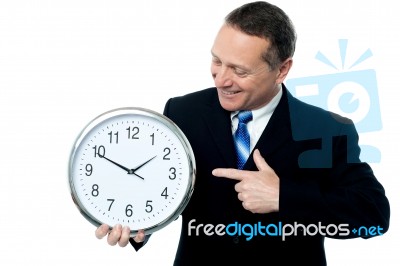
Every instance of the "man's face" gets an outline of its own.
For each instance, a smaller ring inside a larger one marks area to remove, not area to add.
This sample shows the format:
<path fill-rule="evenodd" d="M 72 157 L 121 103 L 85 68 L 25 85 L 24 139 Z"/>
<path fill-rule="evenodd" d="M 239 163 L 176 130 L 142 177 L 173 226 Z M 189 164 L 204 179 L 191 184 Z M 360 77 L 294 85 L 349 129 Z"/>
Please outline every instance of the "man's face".
<path fill-rule="evenodd" d="M 270 70 L 269 65 L 262 59 L 262 55 L 267 49 L 270 43 L 266 39 L 248 35 L 230 26 L 223 25 L 216 37 L 211 51 L 212 55 L 212 60 L 211 71 L 218 93 L 219 101 L 223 108 L 229 111 L 244 110 L 254 110 L 266 105 L 278 92 L 279 88 L 278 84 L 282 82 L 291 66 L 291 58 L 284 62 L 284 66 L 274 70 Z"/>

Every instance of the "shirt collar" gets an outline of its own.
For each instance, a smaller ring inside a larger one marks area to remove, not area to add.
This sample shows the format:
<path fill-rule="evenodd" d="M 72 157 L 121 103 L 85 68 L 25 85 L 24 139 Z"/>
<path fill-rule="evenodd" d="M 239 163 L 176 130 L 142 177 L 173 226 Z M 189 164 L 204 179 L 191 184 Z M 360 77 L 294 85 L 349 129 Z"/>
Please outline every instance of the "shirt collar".
<path fill-rule="evenodd" d="M 260 108 L 255 110 L 251 110 L 252 112 L 253 117 L 253 121 L 257 120 L 257 119 L 266 115 L 270 115 L 274 111 L 277 106 L 278 105 L 283 93 L 281 84 L 279 84 L 279 90 L 277 94 L 273 97 L 269 103 L 264 106 Z M 239 111 L 233 111 L 235 112 L 231 112 L 231 122 L 232 120 Z"/>

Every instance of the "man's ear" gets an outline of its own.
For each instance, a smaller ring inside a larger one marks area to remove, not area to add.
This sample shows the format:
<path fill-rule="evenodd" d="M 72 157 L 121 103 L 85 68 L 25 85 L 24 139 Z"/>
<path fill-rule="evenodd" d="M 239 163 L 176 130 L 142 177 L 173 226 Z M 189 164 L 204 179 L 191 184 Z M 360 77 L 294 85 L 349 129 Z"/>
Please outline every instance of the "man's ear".
<path fill-rule="evenodd" d="M 291 69 L 293 63 L 293 59 L 292 58 L 288 58 L 281 64 L 279 68 L 279 72 L 277 74 L 277 78 L 276 83 L 279 84 L 283 83 L 283 82 L 288 74 L 290 69 Z"/>

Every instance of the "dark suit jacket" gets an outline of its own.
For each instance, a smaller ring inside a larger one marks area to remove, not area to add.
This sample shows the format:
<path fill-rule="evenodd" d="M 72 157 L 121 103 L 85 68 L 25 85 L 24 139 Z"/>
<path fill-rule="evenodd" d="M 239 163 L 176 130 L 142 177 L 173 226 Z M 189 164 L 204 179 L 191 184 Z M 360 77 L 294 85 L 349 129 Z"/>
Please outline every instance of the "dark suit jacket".
<path fill-rule="evenodd" d="M 380 226 L 385 233 L 389 225 L 389 204 L 382 187 L 367 164 L 359 162 L 358 136 L 351 121 L 297 100 L 283 87 L 283 96 L 256 146 L 269 164 L 280 178 L 280 212 L 265 214 L 254 214 L 244 209 L 234 189 L 236 181 L 223 178 L 214 177 L 211 173 L 214 168 L 235 168 L 235 154 L 231 128 L 230 113 L 221 107 L 215 87 L 183 96 L 170 99 L 166 104 L 164 114 L 175 122 L 186 135 L 194 151 L 197 169 L 195 189 L 189 204 L 182 214 L 182 231 L 174 265 L 326 265 L 323 235 L 305 236 L 302 228 L 298 228 L 297 236 L 288 237 L 283 241 L 281 236 L 263 236 L 259 234 L 249 240 L 247 235 L 236 236 L 212 234 L 212 230 L 205 234 L 204 227 L 207 223 L 215 226 L 219 224 L 227 225 L 232 223 L 253 225 L 260 223 L 265 226 L 269 224 L 298 224 L 309 225 L 348 224 L 348 230 L 362 226 Z M 245 166 L 246 170 L 257 170 L 251 155 Z M 339 236 L 338 232 L 330 237 L 349 238 L 358 236 L 350 232 L 348 236 Z M 204 225 L 197 232 L 192 228 L 189 236 L 189 221 L 192 226 Z M 334 227 L 330 227 L 330 233 L 335 233 Z M 247 227 L 244 231 L 249 232 L 251 228 Z"/>

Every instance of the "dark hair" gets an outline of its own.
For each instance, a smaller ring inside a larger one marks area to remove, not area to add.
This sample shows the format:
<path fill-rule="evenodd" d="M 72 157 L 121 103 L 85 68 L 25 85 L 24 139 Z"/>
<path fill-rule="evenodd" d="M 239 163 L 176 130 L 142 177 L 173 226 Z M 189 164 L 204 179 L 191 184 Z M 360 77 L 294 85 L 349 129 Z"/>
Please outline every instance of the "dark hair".
<path fill-rule="evenodd" d="M 267 62 L 272 70 L 277 68 L 286 59 L 293 56 L 295 50 L 296 38 L 296 33 L 293 25 L 289 17 L 283 10 L 276 6 L 266 2 L 260 1 L 248 3 L 234 10 L 227 15 L 225 19 L 226 24 L 239 30 L 249 35 L 255 36 L 269 40 L 271 44 L 267 51 L 261 57 Z"/>

